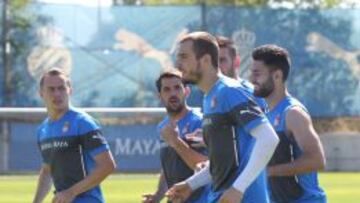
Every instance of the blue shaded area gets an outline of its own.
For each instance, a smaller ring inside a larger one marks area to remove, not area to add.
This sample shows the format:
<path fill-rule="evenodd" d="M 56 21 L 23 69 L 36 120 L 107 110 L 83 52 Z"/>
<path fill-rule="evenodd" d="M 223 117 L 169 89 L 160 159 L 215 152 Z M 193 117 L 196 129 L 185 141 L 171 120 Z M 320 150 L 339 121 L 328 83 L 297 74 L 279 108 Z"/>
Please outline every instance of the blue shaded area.
<path fill-rule="evenodd" d="M 154 83 L 158 75 L 165 67 L 172 66 L 174 43 L 181 32 L 185 30 L 197 32 L 204 23 L 208 32 L 233 38 L 241 56 L 241 76 L 246 79 L 251 61 L 251 51 L 254 47 L 267 43 L 275 43 L 288 49 L 291 55 L 293 67 L 288 83 L 290 92 L 305 105 L 313 116 L 324 117 L 360 115 L 360 74 L 355 70 L 360 68 L 360 11 L 355 9 L 305 10 L 290 10 L 217 6 L 209 6 L 206 10 L 206 22 L 201 23 L 201 6 L 166 6 L 150 7 L 127 6 L 104 8 L 97 8 L 69 5 L 33 4 L 28 8 L 28 12 L 35 12 L 44 19 L 43 24 L 39 23 L 33 25 L 34 30 L 41 26 L 50 24 L 62 30 L 64 37 L 63 45 L 71 52 L 72 66 L 71 75 L 74 89 L 73 102 L 76 106 L 89 107 L 156 107 L 160 105 Z M 36 80 L 26 68 L 26 55 L 13 64 L 17 81 L 12 105 L 17 106 L 38 106 L 42 105 L 38 96 Z M 194 87 L 193 92 L 189 99 L 189 105 L 201 106 L 202 94 Z M 28 36 L 29 53 L 39 40 Z M 0 83 L 0 91 L 4 91 Z M 17 38 L 21 39 L 18 32 Z"/>
<path fill-rule="evenodd" d="M 321 11 L 313 10 L 280 10 L 240 8 L 214 7 L 209 9 L 208 14 L 208 24 L 218 24 L 218 27 L 213 26 L 209 26 L 209 31 L 213 33 L 229 36 L 233 36 L 238 30 L 243 30 L 237 42 L 240 49 L 240 55 L 246 55 L 242 57 L 242 62 L 250 64 L 251 53 L 251 49 L 262 44 L 274 43 L 284 47 L 289 50 L 291 56 L 293 69 L 288 82 L 290 92 L 301 100 L 306 105 L 313 116 L 327 116 L 360 115 L 359 101 L 355 98 L 360 96 L 360 92 L 355 89 L 360 87 L 359 83 L 360 77 L 350 71 L 349 64 L 340 57 L 335 58 L 324 51 L 311 51 L 307 50 L 311 43 L 309 39 L 313 36 L 321 36 L 323 39 L 316 38 L 316 42 L 321 48 L 326 49 L 324 39 L 345 51 L 352 52 L 356 51 L 360 55 L 360 44 L 353 43 L 349 40 L 356 34 L 355 23 L 360 21 L 360 16 L 356 14 L 358 10 L 325 10 Z M 241 66 L 242 71 L 248 67 Z M 246 72 L 242 76 L 247 77 Z M 360 63 L 358 58 L 356 64 Z M 329 52 L 335 52 L 335 49 Z M 253 38 L 254 42 L 250 43 Z"/>
<path fill-rule="evenodd" d="M 136 172 L 160 171 L 159 151 L 160 145 L 156 130 L 156 124 L 148 124 L 146 125 L 111 126 L 104 126 L 102 130 L 109 144 L 118 167 L 117 170 L 123 172 L 127 171 Z M 9 171 L 30 171 L 39 170 L 42 162 L 36 139 L 36 131 L 38 124 L 11 123 L 11 135 L 9 165 Z"/>
<path fill-rule="evenodd" d="M 0 95 L 3 95 L 4 95 L 4 89 L 3 82 L 4 74 L 4 70 L 3 57 L 0 57 L 0 76 L 1 80 L 0 85 Z M 0 33 L 4 32 L 3 31 L 2 29 L 3 27 L 3 23 L 2 14 L 0 17 Z M 3 106 L 4 104 L 3 97 L 1 96 L 0 99 L 0 105 Z M 0 9 L 2 12 L 3 8 L 3 3 L 1 0 L 0 5 Z M 1 55 L 3 51 L 1 47 L 0 50 Z"/>
<path fill-rule="evenodd" d="M 36 134 L 38 124 L 13 123 L 11 123 L 10 128 L 11 136 L 9 158 L 9 170 L 20 171 L 39 170 L 41 166 L 42 161 L 40 152 L 38 149 Z"/>

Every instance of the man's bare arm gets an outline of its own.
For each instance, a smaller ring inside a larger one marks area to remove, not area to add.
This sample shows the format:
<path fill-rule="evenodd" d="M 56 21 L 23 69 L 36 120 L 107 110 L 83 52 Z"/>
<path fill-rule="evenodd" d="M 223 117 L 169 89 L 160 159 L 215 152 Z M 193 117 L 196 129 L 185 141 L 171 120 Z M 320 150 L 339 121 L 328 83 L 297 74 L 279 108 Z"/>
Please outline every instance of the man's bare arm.
<path fill-rule="evenodd" d="M 50 190 L 52 185 L 52 181 L 51 174 L 50 166 L 46 164 L 43 164 L 42 168 L 40 170 L 37 188 L 35 196 L 33 200 L 33 203 L 39 203 L 43 202 L 43 201 Z"/>
<path fill-rule="evenodd" d="M 322 145 L 318 135 L 313 127 L 313 125 L 310 116 L 303 110 L 297 107 L 296 107 L 289 110 L 286 116 L 286 121 L 287 129 L 290 130 L 296 141 L 303 152 L 301 156 L 295 160 L 291 162 L 272 166 L 268 168 L 268 174 L 271 176 L 289 176 L 316 171 L 324 169 L 325 165 L 325 157 Z"/>

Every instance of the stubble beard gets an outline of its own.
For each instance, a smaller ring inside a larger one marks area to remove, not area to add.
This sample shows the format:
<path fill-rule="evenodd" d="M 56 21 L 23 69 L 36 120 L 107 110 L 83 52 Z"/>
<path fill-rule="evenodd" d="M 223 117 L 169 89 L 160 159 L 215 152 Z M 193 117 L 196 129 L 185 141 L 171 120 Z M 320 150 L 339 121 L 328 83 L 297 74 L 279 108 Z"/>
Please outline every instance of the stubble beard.
<path fill-rule="evenodd" d="M 171 105 L 167 105 L 166 108 L 168 114 L 173 115 L 171 116 L 178 115 L 184 108 L 184 104 L 180 104 L 177 108 L 173 108 L 169 106 Z"/>
<path fill-rule="evenodd" d="M 202 77 L 202 73 L 200 71 L 200 62 L 197 62 L 196 69 L 192 71 L 190 71 L 191 78 L 185 79 L 187 78 L 183 78 L 184 83 L 186 84 L 197 85 L 200 81 Z"/>
<path fill-rule="evenodd" d="M 270 76 L 269 79 L 263 84 L 259 86 L 259 89 L 254 91 L 254 95 L 258 97 L 265 98 L 267 98 L 274 90 L 274 82 L 272 78 Z"/>

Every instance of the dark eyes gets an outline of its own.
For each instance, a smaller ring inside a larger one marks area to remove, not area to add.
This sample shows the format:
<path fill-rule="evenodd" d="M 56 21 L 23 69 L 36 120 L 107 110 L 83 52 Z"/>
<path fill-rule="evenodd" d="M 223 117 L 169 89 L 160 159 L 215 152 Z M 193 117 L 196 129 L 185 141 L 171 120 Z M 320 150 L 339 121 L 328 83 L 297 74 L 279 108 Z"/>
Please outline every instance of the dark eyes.
<path fill-rule="evenodd" d="M 167 92 L 171 90 L 171 88 L 169 87 L 164 87 L 162 90 L 162 91 Z M 173 89 L 177 90 L 181 89 L 181 86 L 179 85 L 177 85 L 173 87 L 175 88 Z"/>
<path fill-rule="evenodd" d="M 55 91 L 56 89 L 62 91 L 64 91 L 66 89 L 65 86 L 61 86 L 57 87 L 49 87 L 47 88 L 51 91 Z"/>

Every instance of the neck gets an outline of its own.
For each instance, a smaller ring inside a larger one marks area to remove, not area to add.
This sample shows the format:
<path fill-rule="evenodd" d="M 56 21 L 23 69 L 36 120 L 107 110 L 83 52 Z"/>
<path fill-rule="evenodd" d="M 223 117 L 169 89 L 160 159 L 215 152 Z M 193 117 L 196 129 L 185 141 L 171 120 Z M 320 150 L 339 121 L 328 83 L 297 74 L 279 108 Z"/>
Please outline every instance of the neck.
<path fill-rule="evenodd" d="M 265 98 L 269 108 L 269 110 L 272 110 L 285 96 L 289 95 L 289 94 L 286 87 L 284 86 L 280 86 L 282 87 L 275 88 L 275 89 L 269 96 Z"/>
<path fill-rule="evenodd" d="M 185 105 L 183 109 L 178 113 L 168 113 L 168 114 L 170 118 L 170 120 L 179 120 L 185 116 L 188 112 L 190 110 L 188 106 Z"/>
<path fill-rule="evenodd" d="M 208 67 L 209 70 L 204 74 L 202 79 L 201 80 L 198 84 L 199 87 L 201 91 L 202 91 L 206 94 L 210 91 L 213 86 L 217 81 L 219 78 L 220 73 L 218 69 L 216 69 L 213 67 Z"/>
<path fill-rule="evenodd" d="M 233 77 L 232 78 L 236 80 L 240 80 L 241 79 L 239 75 L 240 75 L 238 71 L 235 71 Z"/>
<path fill-rule="evenodd" d="M 59 110 L 53 109 L 49 109 L 48 107 L 48 114 L 49 118 L 53 121 L 59 120 L 69 109 L 69 107 Z"/>
<path fill-rule="evenodd" d="M 239 81 L 242 79 L 237 75 L 232 78 Z"/>

